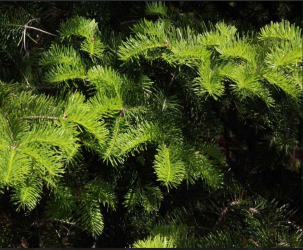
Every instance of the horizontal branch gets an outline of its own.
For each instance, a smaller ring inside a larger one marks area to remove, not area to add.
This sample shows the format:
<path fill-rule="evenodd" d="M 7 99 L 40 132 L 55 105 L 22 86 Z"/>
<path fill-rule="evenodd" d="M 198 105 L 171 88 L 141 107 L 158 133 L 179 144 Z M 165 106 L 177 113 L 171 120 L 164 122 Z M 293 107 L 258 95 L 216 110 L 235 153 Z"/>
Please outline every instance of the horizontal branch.
<path fill-rule="evenodd" d="M 37 119 L 46 120 L 59 120 L 59 119 L 58 117 L 46 116 L 28 116 L 26 117 L 22 117 L 19 119 L 24 120 L 33 120 Z"/>

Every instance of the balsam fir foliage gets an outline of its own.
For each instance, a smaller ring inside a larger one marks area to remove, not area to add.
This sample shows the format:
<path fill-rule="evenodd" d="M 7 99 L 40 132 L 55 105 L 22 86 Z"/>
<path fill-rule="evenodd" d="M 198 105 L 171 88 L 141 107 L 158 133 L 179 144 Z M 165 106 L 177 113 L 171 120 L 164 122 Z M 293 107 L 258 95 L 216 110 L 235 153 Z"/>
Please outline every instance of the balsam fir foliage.
<path fill-rule="evenodd" d="M 234 166 L 229 156 L 230 152 L 247 154 L 241 130 L 233 129 L 229 119 L 237 119 L 238 127 L 255 131 L 256 140 L 247 146 L 256 154 L 253 164 L 256 169 L 265 166 L 275 168 L 282 158 L 280 166 L 289 166 L 291 149 L 299 146 L 298 127 L 302 119 L 302 57 L 302 30 L 285 20 L 268 24 L 255 33 L 241 34 L 234 25 L 220 21 L 214 25 L 191 25 L 194 20 L 190 13 L 181 18 L 176 9 L 164 2 L 147 2 L 144 7 L 145 16 L 130 26 L 128 30 L 118 33 L 110 30 L 105 19 L 100 23 L 95 19 L 83 15 L 82 11 L 76 8 L 75 14 L 58 24 L 58 29 L 43 48 L 20 52 L 20 76 L 16 79 L 9 73 L 0 71 L 0 190 L 11 211 L 37 219 L 48 233 L 56 238 L 71 232 L 87 237 L 97 244 L 121 224 L 127 238 L 124 245 L 136 248 L 217 247 L 249 247 L 302 246 L 299 231 L 286 223 L 293 211 L 255 194 L 245 182 L 238 182 L 230 170 Z M 0 24 L 5 28 L 1 32 L 15 44 L 26 32 L 11 22 L 28 22 L 29 13 L 14 17 L 8 12 L 1 15 Z M 15 51 L 5 39 L 0 39 L 1 52 L 8 62 Z M 0 246 L 16 246 L 15 242 L 6 237 L 7 229 L 0 233 Z M 218 139 L 224 134 L 227 141 L 226 156 L 219 147 Z M 266 160 L 267 152 L 275 152 L 270 166 Z M 231 132 L 240 133 L 239 139 L 232 139 Z M 241 167 L 245 169 L 250 167 L 246 160 Z M 37 59 L 35 63 L 26 64 L 32 58 Z M 283 120 L 285 113 L 291 119 Z M 45 239 L 51 246 L 53 240 Z M 234 228 L 233 233 L 228 232 L 230 227 Z"/>

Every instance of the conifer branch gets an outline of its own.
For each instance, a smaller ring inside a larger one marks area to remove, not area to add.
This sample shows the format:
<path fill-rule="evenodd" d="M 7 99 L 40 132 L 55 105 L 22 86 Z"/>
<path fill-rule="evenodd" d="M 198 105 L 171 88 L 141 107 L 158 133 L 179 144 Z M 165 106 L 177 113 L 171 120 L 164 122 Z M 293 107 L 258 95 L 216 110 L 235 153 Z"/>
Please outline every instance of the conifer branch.
<path fill-rule="evenodd" d="M 22 117 L 19 119 L 24 120 L 59 120 L 59 119 L 58 117 L 44 116 L 29 116 L 25 117 Z"/>

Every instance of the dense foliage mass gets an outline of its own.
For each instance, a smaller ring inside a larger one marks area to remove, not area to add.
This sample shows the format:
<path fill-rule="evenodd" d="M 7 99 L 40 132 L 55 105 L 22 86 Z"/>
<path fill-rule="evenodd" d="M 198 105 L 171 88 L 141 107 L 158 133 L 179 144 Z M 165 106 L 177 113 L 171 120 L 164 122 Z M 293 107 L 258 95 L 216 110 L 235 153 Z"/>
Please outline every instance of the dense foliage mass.
<path fill-rule="evenodd" d="M 71 3 L 27 2 L 16 7 L 16 3 L 0 3 L 0 59 L 0 247 L 132 247 L 136 248 L 157 247 L 169 248 L 190 247 L 302 247 L 302 192 L 300 184 L 300 172 L 303 162 L 292 153 L 301 151 L 303 138 L 302 33 L 299 16 L 290 16 L 287 11 L 297 5 L 283 3 L 270 5 L 277 16 L 271 19 L 270 14 L 254 19 L 253 10 L 267 9 L 267 4 L 249 2 L 251 9 L 244 8 L 239 2 L 225 2 L 231 12 L 239 10 L 238 19 L 224 12 L 215 3 L 170 3 L 166 2 L 134 3 L 85 2 Z M 192 10 L 193 5 L 202 10 L 201 15 Z"/>

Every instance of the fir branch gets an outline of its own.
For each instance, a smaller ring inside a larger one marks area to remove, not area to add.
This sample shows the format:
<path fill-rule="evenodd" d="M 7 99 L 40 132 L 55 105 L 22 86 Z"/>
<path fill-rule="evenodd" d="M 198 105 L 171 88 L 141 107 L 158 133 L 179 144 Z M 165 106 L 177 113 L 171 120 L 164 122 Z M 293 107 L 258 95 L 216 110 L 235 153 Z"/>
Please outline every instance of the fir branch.
<path fill-rule="evenodd" d="M 159 181 L 161 181 L 163 185 L 167 186 L 168 189 L 172 187 L 176 187 L 184 179 L 185 169 L 184 163 L 178 154 L 178 150 L 171 145 L 168 147 L 164 145 L 161 145 L 158 149 L 158 153 L 155 158 L 155 165 L 154 167 Z"/>
<path fill-rule="evenodd" d="M 59 120 L 59 117 L 43 116 L 29 116 L 25 117 L 20 117 L 21 120 Z"/>

